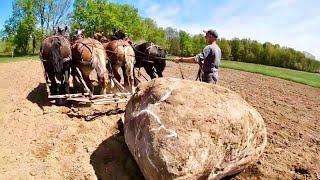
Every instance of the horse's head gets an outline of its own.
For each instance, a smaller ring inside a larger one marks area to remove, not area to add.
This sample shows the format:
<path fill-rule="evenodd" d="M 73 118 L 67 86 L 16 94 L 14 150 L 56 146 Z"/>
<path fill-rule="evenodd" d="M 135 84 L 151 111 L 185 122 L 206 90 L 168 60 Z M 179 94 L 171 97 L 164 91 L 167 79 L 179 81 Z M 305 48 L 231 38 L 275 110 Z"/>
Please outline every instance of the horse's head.
<path fill-rule="evenodd" d="M 124 39 L 126 37 L 125 33 L 124 33 L 120 30 L 113 29 L 113 33 L 115 38 L 118 39 Z"/>
<path fill-rule="evenodd" d="M 133 41 L 128 37 L 124 37 L 126 38 L 122 39 L 131 45 L 134 45 Z"/>
<path fill-rule="evenodd" d="M 56 34 L 59 35 L 65 36 L 66 32 L 68 29 L 68 28 L 66 25 L 64 29 L 61 29 L 58 25 L 58 30 Z"/>
<path fill-rule="evenodd" d="M 110 40 L 105 37 L 103 32 L 96 32 L 93 37 L 95 39 L 103 43 L 110 42 L 108 41 Z"/>
<path fill-rule="evenodd" d="M 149 49 L 149 54 L 151 54 L 158 57 L 165 58 L 166 54 L 165 48 L 164 50 L 161 46 L 160 46 L 156 44 L 150 43 L 150 46 L 146 49 Z"/>
<path fill-rule="evenodd" d="M 77 40 L 85 37 L 83 31 L 84 33 L 84 29 L 79 29 L 76 31 L 75 38 Z"/>
<path fill-rule="evenodd" d="M 84 29 L 77 29 L 75 34 L 72 36 L 70 40 L 72 44 L 76 41 L 85 37 L 83 33 L 84 31 Z"/>
<path fill-rule="evenodd" d="M 52 29 L 54 30 L 50 33 L 50 36 L 56 35 L 57 33 L 56 29 Z"/>
<path fill-rule="evenodd" d="M 102 32 L 95 32 L 93 36 L 93 38 L 99 41 L 100 41 L 103 36 L 104 33 Z"/>
<path fill-rule="evenodd" d="M 159 57 L 165 58 L 167 53 L 167 51 L 160 46 L 157 47 L 158 51 Z"/>

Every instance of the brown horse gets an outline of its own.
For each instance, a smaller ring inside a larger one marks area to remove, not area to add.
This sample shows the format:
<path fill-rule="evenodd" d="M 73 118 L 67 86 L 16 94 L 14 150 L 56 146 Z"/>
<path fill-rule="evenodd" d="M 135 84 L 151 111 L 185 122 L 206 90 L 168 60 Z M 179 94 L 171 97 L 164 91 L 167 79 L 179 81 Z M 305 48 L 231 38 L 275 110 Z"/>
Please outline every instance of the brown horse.
<path fill-rule="evenodd" d="M 50 92 L 52 95 L 59 94 L 64 94 L 69 93 L 69 82 L 70 70 L 71 50 L 71 46 L 67 38 L 64 37 L 64 31 L 58 27 L 58 32 L 44 39 L 41 45 L 40 50 L 40 57 L 44 65 L 46 81 L 48 82 L 49 78 L 51 82 L 50 88 Z M 56 80 L 57 78 L 61 83 L 59 90 L 59 92 Z"/>
<path fill-rule="evenodd" d="M 103 45 L 111 64 L 113 74 L 117 81 L 121 82 L 121 77 L 119 73 L 119 68 L 123 68 L 122 69 L 124 80 L 124 84 L 125 88 L 129 89 L 130 92 L 134 92 L 135 89 L 134 84 L 134 76 L 133 71 L 135 60 L 135 54 L 133 49 L 127 40 L 115 40 L 109 41 L 100 33 L 95 33 L 94 38 L 95 38 L 103 42 Z"/>
<path fill-rule="evenodd" d="M 82 31 L 78 31 L 76 35 L 76 40 L 72 46 L 72 53 L 73 63 L 79 68 L 84 79 L 87 85 L 90 89 L 93 94 L 94 90 L 94 82 L 98 82 L 102 87 L 102 92 L 104 94 L 112 89 L 114 85 L 112 81 L 109 79 L 108 72 L 106 68 L 107 58 L 103 45 L 98 41 L 94 39 L 88 38 L 83 38 L 82 33 Z M 98 77 L 95 80 L 95 74 Z"/>

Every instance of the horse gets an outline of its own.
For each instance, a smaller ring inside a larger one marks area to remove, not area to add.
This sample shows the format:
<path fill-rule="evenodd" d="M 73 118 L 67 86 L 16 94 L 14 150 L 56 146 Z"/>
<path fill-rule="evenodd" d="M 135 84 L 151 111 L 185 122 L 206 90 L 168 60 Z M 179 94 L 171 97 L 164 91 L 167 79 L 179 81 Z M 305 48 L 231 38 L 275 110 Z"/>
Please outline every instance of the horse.
<path fill-rule="evenodd" d="M 113 73 L 116 80 L 120 82 L 121 81 L 121 77 L 119 73 L 119 68 L 121 68 L 123 73 L 124 81 L 124 85 L 127 90 L 128 88 L 130 92 L 134 92 L 135 89 L 134 84 L 134 72 L 135 54 L 133 49 L 128 41 L 120 39 L 116 40 L 112 40 L 110 41 L 105 38 L 101 33 L 95 33 L 94 38 L 95 38 L 101 41 L 105 49 L 107 55 L 110 60 L 111 68 Z"/>
<path fill-rule="evenodd" d="M 71 48 L 72 52 L 72 59 L 75 66 L 79 67 L 84 80 L 88 87 L 90 88 L 91 94 L 94 93 L 94 89 L 95 83 L 93 82 L 98 82 L 102 86 L 102 90 L 100 93 L 106 94 L 106 92 L 111 90 L 114 86 L 113 82 L 109 79 L 109 75 L 106 66 L 107 61 L 108 61 L 104 47 L 100 42 L 94 39 L 90 38 L 85 38 L 82 34 L 83 30 L 78 30 L 74 38 L 75 41 Z M 95 79 L 95 75 L 97 76 L 97 80 Z"/>
<path fill-rule="evenodd" d="M 39 55 L 41 60 L 42 60 L 45 71 L 45 76 L 47 83 L 49 78 L 50 82 L 51 80 L 50 91 L 51 95 L 62 94 L 69 94 L 69 80 L 70 72 L 71 50 L 71 46 L 69 41 L 64 36 L 65 31 L 58 26 L 58 31 L 54 34 L 44 39 L 41 44 L 40 51 Z M 57 84 L 56 79 L 58 79 L 61 83 L 59 90 Z"/>
<path fill-rule="evenodd" d="M 166 55 L 166 51 L 160 47 L 160 46 L 150 42 L 146 42 L 136 45 L 134 45 L 134 49 L 136 57 L 136 61 L 135 66 L 139 68 L 143 67 L 147 73 L 150 77 L 152 79 L 156 78 L 156 73 L 159 77 L 163 77 L 162 71 L 163 72 L 164 70 L 166 65 L 166 61 L 165 59 Z"/>

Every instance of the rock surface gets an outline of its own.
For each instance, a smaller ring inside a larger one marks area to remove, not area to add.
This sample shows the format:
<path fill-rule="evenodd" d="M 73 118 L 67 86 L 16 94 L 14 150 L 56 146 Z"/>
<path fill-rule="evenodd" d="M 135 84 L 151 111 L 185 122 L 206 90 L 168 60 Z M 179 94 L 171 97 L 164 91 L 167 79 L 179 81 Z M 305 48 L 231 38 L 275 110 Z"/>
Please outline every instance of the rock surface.
<path fill-rule="evenodd" d="M 158 78 L 146 83 L 140 84 L 136 92 L 129 102 L 126 108 L 124 126 L 125 140 L 139 167 L 146 179 L 217 179 L 237 173 L 243 170 L 252 162 L 256 161 L 262 153 L 267 143 L 267 135 L 264 122 L 260 114 L 237 94 L 225 88 L 215 85 L 192 81 L 169 78 Z"/>

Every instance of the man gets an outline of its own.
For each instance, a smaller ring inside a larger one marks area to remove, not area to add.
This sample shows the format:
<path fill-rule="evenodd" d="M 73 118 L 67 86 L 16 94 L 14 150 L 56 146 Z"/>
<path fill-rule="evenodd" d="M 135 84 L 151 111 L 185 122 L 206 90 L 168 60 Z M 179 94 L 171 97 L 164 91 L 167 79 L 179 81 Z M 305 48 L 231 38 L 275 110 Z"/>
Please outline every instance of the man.
<path fill-rule="evenodd" d="M 173 59 L 174 62 L 197 63 L 201 66 L 203 74 L 202 75 L 202 80 L 203 82 L 212 83 L 216 84 L 218 79 L 218 70 L 221 58 L 221 51 L 219 47 L 216 43 L 216 39 L 218 38 L 218 33 L 214 30 L 209 30 L 207 31 L 203 31 L 206 33 L 205 38 L 208 44 L 205 48 L 204 48 L 202 53 L 200 53 L 194 57 L 178 57 Z"/>

